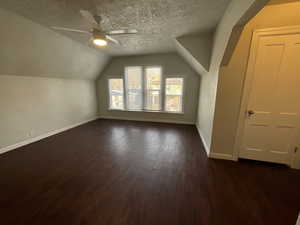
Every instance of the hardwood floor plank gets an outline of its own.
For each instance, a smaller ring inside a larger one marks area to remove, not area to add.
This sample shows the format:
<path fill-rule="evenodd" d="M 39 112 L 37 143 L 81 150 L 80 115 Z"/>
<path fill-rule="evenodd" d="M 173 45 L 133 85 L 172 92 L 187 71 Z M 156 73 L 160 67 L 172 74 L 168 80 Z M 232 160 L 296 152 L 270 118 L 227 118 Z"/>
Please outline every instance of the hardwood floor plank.
<path fill-rule="evenodd" d="M 101 119 L 9 152 L 0 156 L 0 212 L 1 224 L 12 225 L 162 225 L 295 225 L 300 208 L 300 172 L 280 165 L 244 160 L 237 162 L 208 159 L 195 126 L 143 122 L 108 120 Z"/>

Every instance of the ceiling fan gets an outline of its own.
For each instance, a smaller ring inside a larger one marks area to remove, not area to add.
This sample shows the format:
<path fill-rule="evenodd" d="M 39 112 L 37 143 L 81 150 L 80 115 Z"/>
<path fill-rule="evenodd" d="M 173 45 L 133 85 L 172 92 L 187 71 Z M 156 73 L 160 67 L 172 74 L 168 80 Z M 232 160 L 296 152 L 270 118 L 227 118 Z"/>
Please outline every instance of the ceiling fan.
<path fill-rule="evenodd" d="M 103 47 L 107 46 L 108 42 L 111 42 L 120 45 L 120 42 L 112 37 L 113 36 L 129 34 L 129 35 L 133 34 L 137 34 L 139 32 L 135 29 L 125 29 L 108 31 L 104 31 L 102 30 L 100 25 L 102 18 L 98 15 L 94 15 L 90 12 L 86 10 L 80 10 L 81 15 L 88 21 L 93 25 L 93 29 L 89 31 L 80 30 L 76 29 L 73 29 L 62 27 L 53 26 L 52 29 L 56 30 L 73 32 L 86 34 L 91 35 L 91 39 L 96 46 Z"/>

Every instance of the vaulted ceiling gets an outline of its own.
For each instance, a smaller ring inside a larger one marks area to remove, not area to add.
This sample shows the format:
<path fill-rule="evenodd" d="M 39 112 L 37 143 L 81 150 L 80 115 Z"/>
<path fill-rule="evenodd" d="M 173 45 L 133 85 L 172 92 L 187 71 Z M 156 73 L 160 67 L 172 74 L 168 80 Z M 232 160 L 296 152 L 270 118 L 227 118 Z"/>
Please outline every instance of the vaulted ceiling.
<path fill-rule="evenodd" d="M 213 30 L 218 23 L 231 0 L 21 0 L 1 0 L 0 7 L 13 11 L 36 22 L 48 27 L 55 26 L 61 26 L 79 29 L 90 30 L 90 24 L 82 18 L 79 12 L 80 9 L 86 9 L 101 16 L 102 20 L 101 26 L 105 30 L 128 28 L 133 28 L 139 31 L 139 35 L 124 35 L 117 38 L 122 42 L 122 46 L 117 46 L 113 44 L 104 49 L 98 50 L 113 56 L 120 55 L 132 55 L 175 51 L 174 38 L 185 35 L 201 32 L 208 32 Z M 84 34 L 75 34 L 66 32 L 61 33 L 85 45 L 93 46 L 88 42 L 89 37 Z"/>

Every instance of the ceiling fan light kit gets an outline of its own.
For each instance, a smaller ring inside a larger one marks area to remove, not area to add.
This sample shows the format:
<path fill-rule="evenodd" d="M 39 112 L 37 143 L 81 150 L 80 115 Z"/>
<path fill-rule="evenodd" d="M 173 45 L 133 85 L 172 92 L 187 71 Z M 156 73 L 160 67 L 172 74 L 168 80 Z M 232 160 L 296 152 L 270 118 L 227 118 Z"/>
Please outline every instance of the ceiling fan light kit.
<path fill-rule="evenodd" d="M 95 45 L 99 47 L 103 47 L 107 46 L 108 42 L 108 41 L 104 34 L 101 32 L 95 29 L 92 32 L 94 46 Z"/>
<path fill-rule="evenodd" d="M 107 44 L 108 44 L 106 40 L 104 39 L 95 38 L 93 41 L 93 42 L 96 46 L 103 47 L 107 46 Z"/>

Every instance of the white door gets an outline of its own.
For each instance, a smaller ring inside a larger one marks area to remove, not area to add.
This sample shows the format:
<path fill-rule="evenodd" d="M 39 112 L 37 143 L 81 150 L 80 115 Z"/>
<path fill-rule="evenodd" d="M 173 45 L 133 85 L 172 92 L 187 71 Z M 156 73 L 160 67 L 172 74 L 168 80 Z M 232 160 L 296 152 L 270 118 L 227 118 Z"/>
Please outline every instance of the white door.
<path fill-rule="evenodd" d="M 300 34 L 291 34 L 289 35 L 262 35 L 257 37 L 254 56 L 252 65 L 251 86 L 247 99 L 248 103 L 243 135 L 242 143 L 240 148 L 239 157 L 243 158 L 273 162 L 291 164 L 291 157 L 298 143 L 297 134 L 299 128 L 300 98 Z"/>
<path fill-rule="evenodd" d="M 298 132 L 297 140 L 298 144 L 298 146 L 295 152 L 295 154 L 292 160 L 291 167 L 295 169 L 300 169 L 300 132 Z M 300 220 L 299 221 L 300 223 Z"/>

